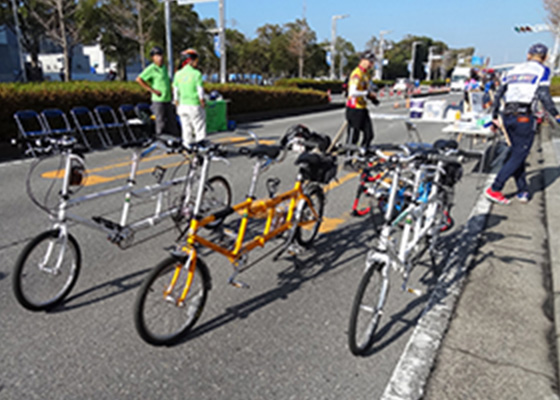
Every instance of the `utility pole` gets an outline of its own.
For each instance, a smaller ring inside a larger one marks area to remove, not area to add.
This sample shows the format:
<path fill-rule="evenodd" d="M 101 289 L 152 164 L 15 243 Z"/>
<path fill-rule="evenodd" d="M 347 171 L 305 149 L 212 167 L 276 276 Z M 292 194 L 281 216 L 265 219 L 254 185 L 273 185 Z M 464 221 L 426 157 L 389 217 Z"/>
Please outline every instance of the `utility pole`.
<path fill-rule="evenodd" d="M 350 16 L 347 14 L 345 15 L 336 15 L 332 16 L 331 31 L 331 59 L 330 74 L 330 78 L 334 80 L 335 78 L 335 59 L 336 51 L 335 47 L 336 39 L 336 21 L 340 19 L 348 18 Z"/>
<path fill-rule="evenodd" d="M 168 71 L 170 78 L 173 76 L 174 69 L 173 66 L 173 55 L 172 44 L 171 21 L 171 0 L 164 0 L 165 4 L 164 15 L 165 19 L 166 41 L 167 54 L 168 66 Z"/>
<path fill-rule="evenodd" d="M 27 82 L 27 75 L 25 67 L 25 61 L 23 53 L 22 38 L 19 21 L 17 13 L 17 8 L 15 0 L 11 0 L 14 18 L 15 29 L 16 31 L 16 35 L 18 43 L 18 50 L 21 72 L 22 70 L 22 78 L 24 82 Z"/>
<path fill-rule="evenodd" d="M 427 80 L 430 81 L 431 81 L 432 69 L 433 51 L 433 50 L 438 47 L 434 46 L 431 46 L 429 47 L 428 62 L 428 67 Z"/>
<path fill-rule="evenodd" d="M 219 0 L 219 35 L 220 41 L 219 45 L 220 49 L 220 83 L 226 83 L 226 50 L 225 27 L 225 13 L 224 0 Z"/>
<path fill-rule="evenodd" d="M 413 81 L 414 77 L 414 72 L 416 53 L 416 46 L 420 44 L 422 42 L 416 41 L 415 40 L 412 44 L 412 50 L 410 66 L 410 72 L 409 77 L 410 81 Z"/>
<path fill-rule="evenodd" d="M 388 30 L 384 30 L 386 31 L 381 31 L 379 35 L 380 40 L 379 41 L 378 62 L 378 68 L 376 72 L 376 79 L 378 80 L 382 80 L 383 74 L 383 67 L 384 55 L 385 45 L 384 40 L 384 36 L 392 32 Z"/>

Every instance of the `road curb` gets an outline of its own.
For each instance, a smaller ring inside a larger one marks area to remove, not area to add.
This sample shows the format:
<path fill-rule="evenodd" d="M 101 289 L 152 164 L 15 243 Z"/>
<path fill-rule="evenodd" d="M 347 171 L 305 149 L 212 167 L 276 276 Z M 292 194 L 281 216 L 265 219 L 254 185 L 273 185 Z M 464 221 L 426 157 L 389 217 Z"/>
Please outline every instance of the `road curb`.
<path fill-rule="evenodd" d="M 550 127 L 547 128 L 545 136 L 545 142 L 551 145 L 542 145 L 544 162 L 544 185 L 545 211 L 548 239 L 548 250 L 550 261 L 550 268 L 552 276 L 552 286 L 555 334 L 556 360 L 556 369 L 558 382 L 560 382 L 560 245 L 560 232 L 558 228 L 560 224 L 560 180 L 558 176 L 558 171 L 560 163 L 560 158 L 555 152 L 554 141 L 560 141 L 560 139 L 552 139 L 550 135 Z"/>
<path fill-rule="evenodd" d="M 458 241 L 459 245 L 451 253 L 435 288 L 431 295 L 418 324 L 415 328 L 381 398 L 383 400 L 415 400 L 421 398 L 439 349 L 450 323 L 457 301 L 461 294 L 467 275 L 468 267 L 474 259 L 479 243 L 480 233 L 484 230 L 487 218 L 491 209 L 491 204 L 481 192 L 476 203 L 471 212 Z M 500 161 L 492 170 L 485 182 L 484 188 L 491 185 L 501 165 Z"/>

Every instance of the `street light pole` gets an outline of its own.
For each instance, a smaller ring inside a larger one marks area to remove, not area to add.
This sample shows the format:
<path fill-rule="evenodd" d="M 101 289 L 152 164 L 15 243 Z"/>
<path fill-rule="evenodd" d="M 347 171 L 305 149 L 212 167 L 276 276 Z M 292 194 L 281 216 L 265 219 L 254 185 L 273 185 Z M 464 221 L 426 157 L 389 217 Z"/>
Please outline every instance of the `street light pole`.
<path fill-rule="evenodd" d="M 335 79 L 335 59 L 336 51 L 335 47 L 336 39 L 336 21 L 340 19 L 343 19 L 349 17 L 348 13 L 345 15 L 336 15 L 332 16 L 331 29 L 331 56 L 330 77 L 331 79 Z"/>
<path fill-rule="evenodd" d="M 165 7 L 164 12 L 165 16 L 166 42 L 167 53 L 168 65 L 168 72 L 170 77 L 172 77 L 174 72 L 173 63 L 172 37 L 171 30 L 171 0 L 165 0 Z"/>
<path fill-rule="evenodd" d="M 219 45 L 220 49 L 220 83 L 226 83 L 226 50 L 225 27 L 225 15 L 224 0 L 219 0 L 219 33 L 220 41 Z"/>
<path fill-rule="evenodd" d="M 387 30 L 383 31 L 381 31 L 379 35 L 380 39 L 379 48 L 378 65 L 378 69 L 376 72 L 376 79 L 378 80 L 382 80 L 383 74 L 384 49 L 385 45 L 384 44 L 384 35 L 391 33 L 391 31 Z"/>

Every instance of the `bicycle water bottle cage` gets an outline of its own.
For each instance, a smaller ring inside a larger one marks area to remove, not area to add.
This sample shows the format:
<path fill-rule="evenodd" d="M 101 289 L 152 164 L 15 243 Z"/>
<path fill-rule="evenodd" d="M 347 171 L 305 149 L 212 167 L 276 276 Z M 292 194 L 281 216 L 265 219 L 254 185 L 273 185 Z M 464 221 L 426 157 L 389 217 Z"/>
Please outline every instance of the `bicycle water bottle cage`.
<path fill-rule="evenodd" d="M 156 166 L 155 166 L 153 172 L 152 170 L 152 174 L 156 180 L 156 182 L 160 185 L 163 180 L 166 170 L 166 169 L 158 165 Z"/>
<path fill-rule="evenodd" d="M 278 189 L 278 187 L 281 182 L 280 178 L 275 177 L 267 178 L 266 185 L 269 195 L 270 198 L 273 198 L 276 193 Z"/>

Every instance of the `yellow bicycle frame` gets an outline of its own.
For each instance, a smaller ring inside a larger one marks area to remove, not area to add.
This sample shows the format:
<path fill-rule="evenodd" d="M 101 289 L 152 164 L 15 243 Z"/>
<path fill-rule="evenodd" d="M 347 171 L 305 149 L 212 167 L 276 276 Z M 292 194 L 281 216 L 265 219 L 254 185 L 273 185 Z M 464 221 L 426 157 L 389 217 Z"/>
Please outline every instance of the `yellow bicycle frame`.
<path fill-rule="evenodd" d="M 189 256 L 189 270 L 182 295 L 177 301 L 177 305 L 181 305 L 188 295 L 196 266 L 197 252 L 196 245 L 199 244 L 223 255 L 236 266 L 242 256 L 257 247 L 264 247 L 265 243 L 286 231 L 294 228 L 292 221 L 299 201 L 305 201 L 313 214 L 313 219 L 297 223 L 299 228 L 315 223 L 320 217 L 309 198 L 303 193 L 302 184 L 298 179 L 292 189 L 268 199 L 256 200 L 250 198 L 232 207 L 232 212 L 242 213 L 242 217 L 233 250 L 228 249 L 212 242 L 196 234 L 199 229 L 217 220 L 216 213 L 199 220 L 195 217 L 191 220 L 185 244 L 181 249 Z M 248 222 L 251 218 L 266 213 L 267 217 L 263 233 L 244 244 Z M 271 231 L 277 205 L 289 200 L 289 205 L 285 222 L 280 226 Z M 180 263 L 177 267 L 170 284 L 163 293 L 165 298 L 173 291 L 184 263 Z"/>

